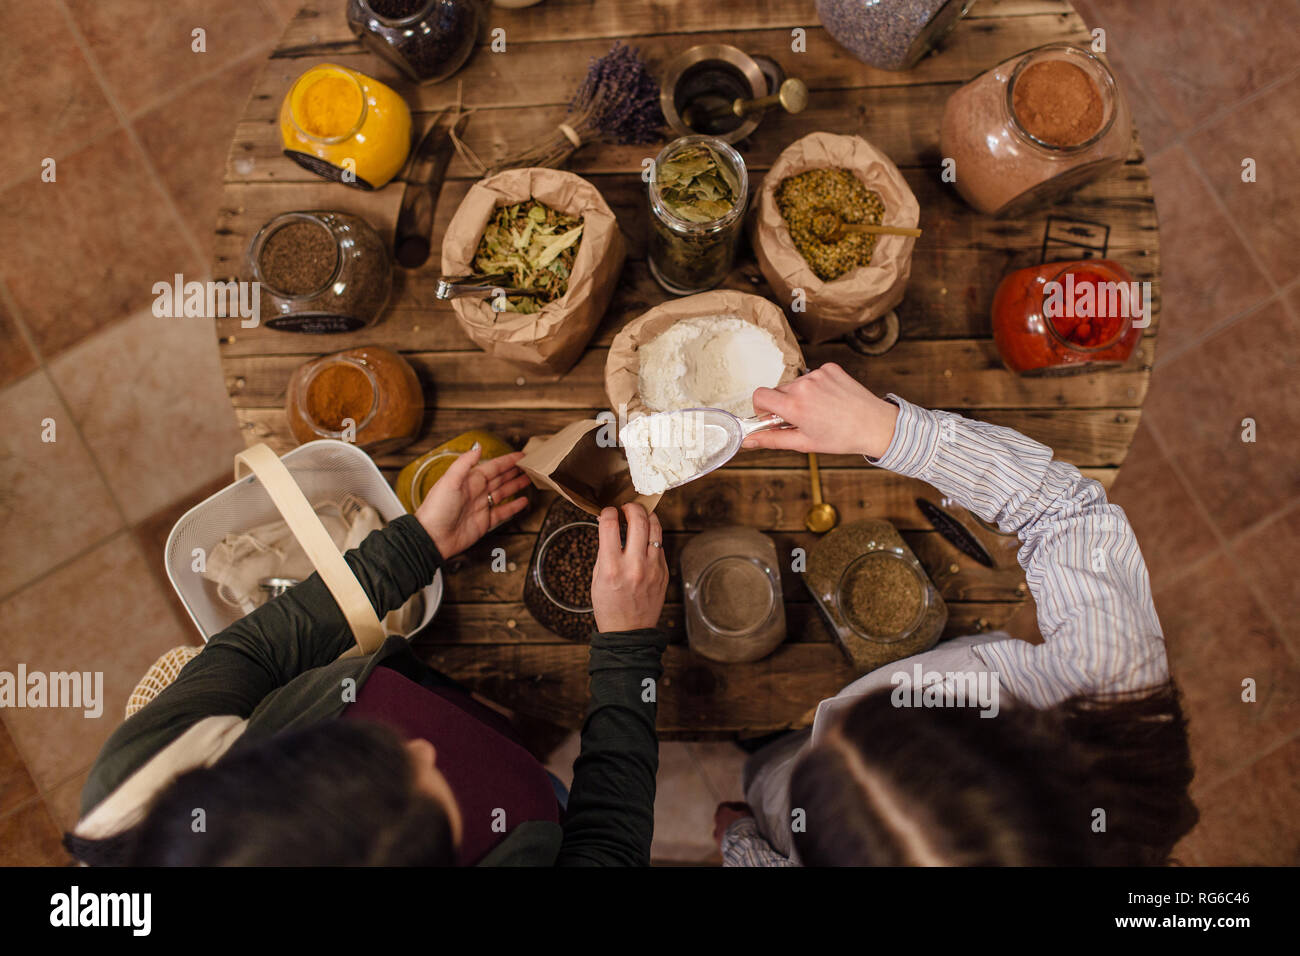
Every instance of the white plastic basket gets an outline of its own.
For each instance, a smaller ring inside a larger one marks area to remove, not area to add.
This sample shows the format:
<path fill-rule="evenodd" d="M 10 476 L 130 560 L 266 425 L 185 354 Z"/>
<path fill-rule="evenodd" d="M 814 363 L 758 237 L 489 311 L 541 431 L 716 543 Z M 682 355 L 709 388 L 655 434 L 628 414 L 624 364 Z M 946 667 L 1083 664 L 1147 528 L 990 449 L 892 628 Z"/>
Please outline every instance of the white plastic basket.
<path fill-rule="evenodd" d="M 209 554 L 222 537 L 282 518 L 280 512 L 256 476 L 249 473 L 197 505 L 180 518 L 169 534 L 165 550 L 165 566 L 171 583 L 205 642 L 242 616 L 217 598 L 215 587 L 193 568 L 195 548 Z M 337 499 L 346 491 L 356 494 L 389 522 L 407 513 L 372 459 L 353 444 L 335 440 L 316 440 L 295 448 L 280 458 L 309 502 Z M 443 582 L 441 570 L 423 591 L 424 616 L 416 630 L 424 628 L 432 619 L 442 600 Z"/>

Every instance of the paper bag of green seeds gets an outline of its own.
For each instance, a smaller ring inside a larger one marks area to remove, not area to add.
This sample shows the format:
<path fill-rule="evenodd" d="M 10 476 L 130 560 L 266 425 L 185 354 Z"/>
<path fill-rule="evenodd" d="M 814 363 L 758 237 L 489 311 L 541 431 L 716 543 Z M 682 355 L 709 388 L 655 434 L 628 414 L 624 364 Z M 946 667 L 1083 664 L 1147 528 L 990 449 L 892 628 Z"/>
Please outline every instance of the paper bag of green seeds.
<path fill-rule="evenodd" d="M 641 495 L 636 492 L 624 452 L 616 443 L 616 423 L 590 419 L 572 423 L 553 435 L 531 437 L 524 448 L 524 456 L 517 465 L 539 489 L 555 491 L 571 503 L 592 515 L 598 515 L 603 508 L 633 502 L 641 503 L 649 513 L 654 511 L 662 495 Z"/>
<path fill-rule="evenodd" d="M 596 329 L 613 294 L 627 251 L 614 214 L 595 187 L 575 174 L 551 168 L 509 169 L 474 184 L 449 223 L 442 246 L 442 271 L 447 276 L 491 273 L 505 274 L 510 285 L 542 292 L 537 297 L 507 296 L 508 311 L 494 312 L 488 298 L 458 297 L 451 302 L 463 331 L 485 352 L 536 372 L 562 374 L 576 363 Z"/>
<path fill-rule="evenodd" d="M 751 239 L 760 268 L 794 327 L 813 345 L 837 338 L 887 313 L 901 302 L 910 273 L 914 238 L 891 235 L 849 235 L 833 242 L 822 241 L 813 227 L 813 210 L 830 209 L 845 223 L 860 222 L 916 227 L 920 205 L 897 167 L 887 156 L 860 137 L 814 132 L 786 147 L 762 181 L 751 226 Z M 856 183 L 837 171 L 848 171 Z"/>

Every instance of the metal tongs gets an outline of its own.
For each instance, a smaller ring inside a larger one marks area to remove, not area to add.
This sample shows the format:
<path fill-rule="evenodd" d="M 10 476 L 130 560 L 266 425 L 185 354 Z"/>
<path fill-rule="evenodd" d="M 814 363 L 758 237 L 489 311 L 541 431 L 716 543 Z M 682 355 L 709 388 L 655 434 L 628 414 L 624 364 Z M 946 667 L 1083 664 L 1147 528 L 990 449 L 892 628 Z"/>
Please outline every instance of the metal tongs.
<path fill-rule="evenodd" d="M 510 296 L 536 296 L 539 290 L 523 289 L 503 284 L 508 277 L 504 274 L 473 274 L 451 277 L 443 276 L 439 278 L 435 292 L 436 299 L 445 300 L 465 296 L 490 297 L 493 311 L 498 312 L 506 311 L 505 299 Z"/>

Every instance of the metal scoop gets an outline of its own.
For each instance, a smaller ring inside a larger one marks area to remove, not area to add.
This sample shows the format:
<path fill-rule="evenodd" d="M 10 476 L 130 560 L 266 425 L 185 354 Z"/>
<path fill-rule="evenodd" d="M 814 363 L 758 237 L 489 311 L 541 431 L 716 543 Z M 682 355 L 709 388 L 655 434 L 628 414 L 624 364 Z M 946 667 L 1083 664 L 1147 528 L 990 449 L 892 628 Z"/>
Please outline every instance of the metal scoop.
<path fill-rule="evenodd" d="M 700 470 L 674 483 L 667 485 L 667 491 L 695 480 L 725 465 L 740 451 L 743 441 L 754 432 L 787 425 L 783 419 L 774 415 L 742 419 L 727 411 L 715 408 L 693 408 L 653 414 L 643 418 L 653 421 L 650 427 L 664 434 L 688 436 L 703 445 L 719 443 L 725 438 L 725 443 L 719 452 L 704 461 Z M 673 418 L 688 415 L 694 416 L 698 424 L 697 429 L 675 428 L 667 422 Z M 710 436 L 717 441 L 709 441 Z"/>

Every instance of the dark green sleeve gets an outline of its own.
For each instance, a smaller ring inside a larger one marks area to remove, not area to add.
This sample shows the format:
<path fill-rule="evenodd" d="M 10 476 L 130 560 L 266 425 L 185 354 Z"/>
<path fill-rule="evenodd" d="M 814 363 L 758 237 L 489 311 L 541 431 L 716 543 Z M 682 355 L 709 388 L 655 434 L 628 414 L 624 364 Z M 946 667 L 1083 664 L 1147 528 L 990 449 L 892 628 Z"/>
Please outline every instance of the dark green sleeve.
<path fill-rule="evenodd" d="M 654 817 L 653 811 L 658 763 L 658 743 L 655 729 L 658 687 L 667 636 L 661 630 L 650 629 L 592 636 L 589 661 L 590 699 L 564 825 L 564 838 L 556 865 L 597 865 L 640 866 L 649 864 Z"/>
<path fill-rule="evenodd" d="M 89 811 L 139 767 L 201 719 L 221 715 L 249 716 L 265 696 L 308 670 L 334 661 L 355 642 L 344 617 L 318 573 L 211 637 L 206 646 L 152 702 L 117 728 L 101 750 L 82 792 L 82 814 Z M 381 619 L 430 582 L 442 561 L 435 545 L 414 516 L 405 515 L 367 536 L 360 546 L 344 556 Z"/>

